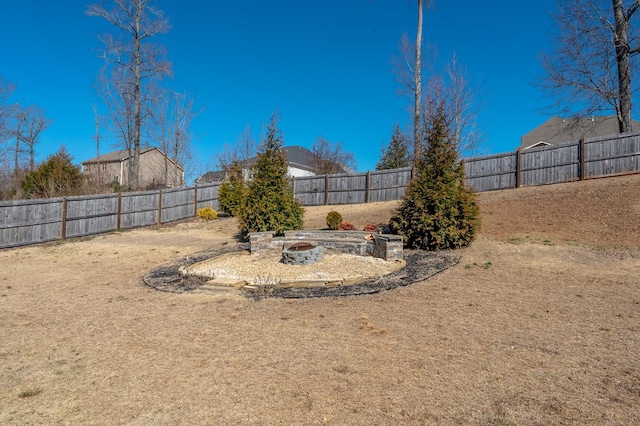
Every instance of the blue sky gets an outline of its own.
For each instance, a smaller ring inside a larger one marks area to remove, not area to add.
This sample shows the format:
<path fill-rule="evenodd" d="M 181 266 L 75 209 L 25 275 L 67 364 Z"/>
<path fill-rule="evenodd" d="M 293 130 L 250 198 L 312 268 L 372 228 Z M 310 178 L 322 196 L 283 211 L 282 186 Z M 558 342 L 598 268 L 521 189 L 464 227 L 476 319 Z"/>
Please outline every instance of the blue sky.
<path fill-rule="evenodd" d="M 338 143 L 356 156 L 358 172 L 373 169 L 396 121 L 404 127 L 412 120 L 407 110 L 410 99 L 400 96 L 391 63 L 404 32 L 414 39 L 416 23 L 416 1 L 395 0 L 251 1 L 158 0 L 157 4 L 169 18 L 173 29 L 156 40 L 167 47 L 169 60 L 173 63 L 174 78 L 164 83 L 177 91 L 189 91 L 202 111 L 193 123 L 194 145 L 204 165 L 213 166 L 215 154 L 226 144 L 233 144 L 249 124 L 256 139 L 273 112 L 278 111 L 285 144 L 311 147 L 319 136 Z M 538 59 L 545 46 L 553 24 L 550 15 L 555 0 L 529 2 L 497 1 L 489 2 L 436 0 L 435 8 L 424 12 L 424 40 L 439 49 L 435 69 L 442 68 L 455 51 L 469 78 L 483 90 L 483 106 L 477 124 L 486 137 L 480 152 L 488 154 L 513 150 L 519 145 L 520 137 L 550 117 L 541 111 L 549 102 L 532 83 L 544 75 Z M 95 56 L 101 45 L 96 36 L 109 29 L 101 19 L 84 15 L 89 1 L 2 0 L 0 24 L 0 74 L 18 86 L 12 101 L 41 106 L 53 123 L 43 135 L 37 149 L 38 159 L 44 159 L 64 144 L 78 163 L 95 155 L 92 103 L 100 103 L 93 87 L 102 61 Z M 105 141 L 106 149 L 114 146 Z"/>

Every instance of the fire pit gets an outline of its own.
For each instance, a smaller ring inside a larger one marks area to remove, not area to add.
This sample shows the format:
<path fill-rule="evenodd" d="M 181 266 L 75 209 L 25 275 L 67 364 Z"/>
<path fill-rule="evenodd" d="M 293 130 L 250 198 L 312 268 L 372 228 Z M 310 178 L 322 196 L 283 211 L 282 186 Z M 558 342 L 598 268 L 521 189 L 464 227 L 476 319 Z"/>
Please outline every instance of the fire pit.
<path fill-rule="evenodd" d="M 316 246 L 307 242 L 299 242 L 301 243 L 296 243 L 287 248 L 283 249 L 282 254 L 282 261 L 284 264 L 297 265 L 307 265 L 315 263 L 322 259 L 323 251 L 323 246 Z"/>

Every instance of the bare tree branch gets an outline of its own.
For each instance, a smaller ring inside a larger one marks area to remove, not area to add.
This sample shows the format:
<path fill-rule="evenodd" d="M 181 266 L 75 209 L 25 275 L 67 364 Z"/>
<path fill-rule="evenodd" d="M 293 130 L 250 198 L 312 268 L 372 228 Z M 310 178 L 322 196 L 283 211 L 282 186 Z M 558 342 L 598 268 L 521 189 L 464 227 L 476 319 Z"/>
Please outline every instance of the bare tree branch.
<path fill-rule="evenodd" d="M 163 48 L 147 42 L 147 39 L 169 31 L 170 25 L 164 14 L 152 5 L 153 0 L 111 0 L 112 9 L 106 9 L 102 3 L 90 5 L 86 10 L 86 15 L 101 17 L 120 31 L 118 38 L 109 33 L 101 38 L 105 48 L 102 55 L 108 66 L 120 68 L 120 74 L 114 74 L 117 89 L 124 108 L 110 108 L 114 121 L 120 122 L 115 125 L 120 129 L 120 135 L 127 138 L 125 145 L 134 152 L 129 162 L 129 185 L 135 188 L 139 187 L 139 159 L 143 126 L 148 117 L 145 113 L 144 104 L 154 100 L 148 98 L 145 80 L 156 79 L 171 75 L 171 65 L 166 59 L 166 54 Z M 125 123 L 132 123 L 132 133 L 123 132 Z M 113 113 L 125 113 L 131 117 L 125 118 L 115 118 Z M 112 101 L 118 98 L 111 95 Z"/>
<path fill-rule="evenodd" d="M 309 164 L 316 174 L 331 174 L 342 173 L 355 170 L 356 166 L 356 160 L 352 153 L 344 151 L 341 143 L 332 143 L 322 137 L 318 137 L 317 141 L 313 145 L 311 149 L 311 158 Z"/>
<path fill-rule="evenodd" d="M 632 77 L 637 65 L 634 58 L 640 51 L 640 35 L 633 21 L 639 5 L 639 1 L 609 0 L 569 0 L 558 2 L 558 11 L 554 17 L 558 27 L 553 50 L 542 57 L 542 63 L 547 75 L 540 85 L 555 99 L 555 109 L 566 115 L 590 115 L 597 112 L 613 110 L 618 118 L 620 132 L 632 131 L 631 109 L 633 93 L 637 90 L 637 85 L 632 84 Z"/>

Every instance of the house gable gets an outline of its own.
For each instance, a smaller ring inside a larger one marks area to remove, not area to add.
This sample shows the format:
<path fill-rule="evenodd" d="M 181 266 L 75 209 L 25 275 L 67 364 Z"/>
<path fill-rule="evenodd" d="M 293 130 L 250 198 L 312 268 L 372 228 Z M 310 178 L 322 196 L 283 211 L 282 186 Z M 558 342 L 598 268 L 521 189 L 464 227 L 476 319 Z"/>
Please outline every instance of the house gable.
<path fill-rule="evenodd" d="M 140 187 L 151 185 L 172 186 L 178 186 L 183 184 L 183 167 L 173 160 L 169 158 L 156 147 L 151 147 L 140 150 Z M 128 162 L 131 157 L 128 150 L 117 150 L 82 162 L 82 173 L 96 177 L 104 184 L 115 181 L 125 185 L 127 182 L 126 175 L 128 167 Z"/>
<path fill-rule="evenodd" d="M 618 121 L 616 116 L 598 116 L 579 118 L 563 118 L 555 116 L 545 122 L 521 137 L 521 148 L 526 149 L 544 144 L 553 145 L 587 138 L 613 135 L 619 133 Z M 640 122 L 633 120 L 632 124 L 635 129 L 640 130 Z"/>

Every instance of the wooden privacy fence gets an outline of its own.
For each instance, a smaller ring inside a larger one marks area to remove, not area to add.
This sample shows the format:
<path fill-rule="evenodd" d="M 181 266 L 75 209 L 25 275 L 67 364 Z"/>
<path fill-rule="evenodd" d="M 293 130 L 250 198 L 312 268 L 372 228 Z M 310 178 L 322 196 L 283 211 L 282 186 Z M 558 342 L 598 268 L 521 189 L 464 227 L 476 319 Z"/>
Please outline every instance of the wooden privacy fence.
<path fill-rule="evenodd" d="M 0 202 L 0 248 L 17 246 L 166 223 L 194 217 L 198 209 L 207 206 L 218 209 L 218 184 L 141 192 L 8 202 Z M 590 178 L 640 172 L 640 134 L 625 134 L 583 140 L 489 156 L 466 159 L 464 163 L 467 184 L 477 192 L 564 182 Z M 304 205 L 349 204 L 396 200 L 403 196 L 412 177 L 412 168 L 399 169 L 352 174 L 299 177 L 292 179 L 293 194 Z"/>
<path fill-rule="evenodd" d="M 623 134 L 619 135 L 585 139 L 551 146 L 541 147 L 484 157 L 473 158 L 465 160 L 465 172 L 467 184 L 477 192 L 565 182 L 598 177 L 640 172 L 640 134 Z"/>
<path fill-rule="evenodd" d="M 397 169 L 354 174 L 331 175 L 299 177 L 293 179 L 293 188 L 295 196 L 301 204 L 309 206 L 316 205 L 349 204 L 396 200 L 403 196 L 412 176 L 412 168 Z"/>
<path fill-rule="evenodd" d="M 152 191 L 59 198 L 40 200 L 26 200 L 4 203 L 0 203 L 0 248 L 11 247 L 75 237 L 80 237 L 152 225 L 157 225 L 194 217 L 198 209 L 208 205 L 215 209 L 218 208 L 217 194 L 219 185 L 210 185 Z"/>

